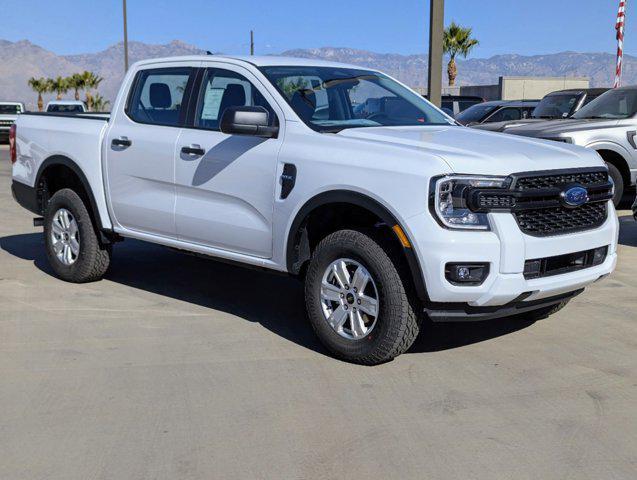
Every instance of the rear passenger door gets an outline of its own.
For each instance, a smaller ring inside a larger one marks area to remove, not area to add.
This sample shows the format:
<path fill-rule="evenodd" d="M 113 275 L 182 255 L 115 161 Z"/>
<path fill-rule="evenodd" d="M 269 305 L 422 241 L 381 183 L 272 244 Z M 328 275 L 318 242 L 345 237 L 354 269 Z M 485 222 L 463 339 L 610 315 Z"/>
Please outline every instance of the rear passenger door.
<path fill-rule="evenodd" d="M 111 127 L 107 134 L 105 147 L 106 171 L 111 212 L 117 224 L 129 230 L 171 237 L 175 237 L 175 145 L 186 116 L 185 109 L 197 64 L 183 66 L 152 68 L 139 71 L 132 85 L 125 109 L 118 109 L 116 117 L 111 119 Z"/>
<path fill-rule="evenodd" d="M 283 136 L 282 112 L 269 93 L 251 73 L 242 67 L 224 63 L 203 70 L 198 95 L 193 95 L 193 117 L 179 135 L 176 152 L 176 224 L 178 237 L 185 241 L 233 252 L 264 258 L 272 257 L 272 221 L 275 191 L 277 159 Z M 281 128 L 278 138 L 263 138 L 252 136 L 223 134 L 218 128 L 224 110 L 232 106 L 261 106 L 268 110 L 270 125 L 279 124 Z"/>

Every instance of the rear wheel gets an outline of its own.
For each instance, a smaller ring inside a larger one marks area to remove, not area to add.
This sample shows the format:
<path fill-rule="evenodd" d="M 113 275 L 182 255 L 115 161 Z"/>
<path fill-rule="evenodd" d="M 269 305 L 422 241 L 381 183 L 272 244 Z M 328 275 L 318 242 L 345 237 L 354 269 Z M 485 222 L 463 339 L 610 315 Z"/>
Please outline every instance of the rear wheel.
<path fill-rule="evenodd" d="M 99 280 L 107 270 L 110 263 L 111 253 L 110 247 L 101 245 L 89 214 L 81 198 L 72 189 L 62 189 L 55 193 L 50 200 L 46 209 L 44 227 L 45 242 L 48 261 L 58 277 L 70 282 L 81 283 Z"/>
<path fill-rule="evenodd" d="M 312 325 L 323 344 L 336 356 L 348 361 L 371 365 L 386 362 L 406 351 L 417 337 L 419 329 L 419 318 L 417 305 L 408 285 L 404 283 L 396 266 L 382 247 L 369 236 L 357 231 L 343 230 L 327 236 L 314 250 L 306 276 L 305 289 L 307 312 Z"/>

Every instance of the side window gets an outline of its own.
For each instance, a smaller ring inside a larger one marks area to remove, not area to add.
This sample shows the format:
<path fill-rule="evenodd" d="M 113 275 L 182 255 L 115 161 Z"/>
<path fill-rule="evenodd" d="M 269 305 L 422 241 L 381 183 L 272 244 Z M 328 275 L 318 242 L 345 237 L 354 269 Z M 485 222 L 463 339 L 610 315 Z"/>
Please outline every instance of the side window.
<path fill-rule="evenodd" d="M 290 103 L 295 110 L 305 121 L 320 120 L 327 120 L 330 116 L 330 102 L 327 91 L 322 85 L 322 80 L 317 76 L 308 75 L 306 76 L 286 76 L 279 78 L 276 82 L 278 88 Z M 356 100 L 353 100 L 353 106 L 355 110 L 357 105 Z"/>
<path fill-rule="evenodd" d="M 487 122 L 498 122 L 515 120 L 519 120 L 521 117 L 520 110 L 513 108 L 503 108 L 488 118 Z"/>
<path fill-rule="evenodd" d="M 191 68 L 174 68 L 156 69 L 140 71 L 136 80 L 134 90 L 128 104 L 127 112 L 130 118 L 137 122 L 142 123 L 170 126 L 179 126 L 181 122 L 182 106 L 186 89 L 192 70 Z"/>
<path fill-rule="evenodd" d="M 195 120 L 195 126 L 212 130 L 218 130 L 220 121 L 225 110 L 230 107 L 245 106 L 262 106 L 268 111 L 270 127 L 276 123 L 276 114 L 264 97 L 245 77 L 233 71 L 218 69 L 208 69 L 204 75 Z"/>

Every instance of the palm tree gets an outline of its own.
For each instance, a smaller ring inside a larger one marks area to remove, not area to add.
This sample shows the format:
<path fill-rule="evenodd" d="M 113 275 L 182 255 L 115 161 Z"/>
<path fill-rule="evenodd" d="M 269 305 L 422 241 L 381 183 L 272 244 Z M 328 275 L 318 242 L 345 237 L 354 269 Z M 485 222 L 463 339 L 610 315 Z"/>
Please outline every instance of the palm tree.
<path fill-rule="evenodd" d="M 85 71 L 81 74 L 84 81 L 84 87 L 86 94 L 86 102 L 89 110 L 93 110 L 93 96 L 90 90 L 97 89 L 99 85 L 103 80 L 103 78 L 96 75 L 92 72 L 89 71 Z"/>
<path fill-rule="evenodd" d="M 85 83 L 83 75 L 78 73 L 76 73 L 67 78 L 68 84 L 70 88 L 74 90 L 74 97 L 76 101 L 79 101 L 80 99 L 79 91 L 85 88 Z"/>
<path fill-rule="evenodd" d="M 59 76 L 54 79 L 51 82 L 52 91 L 57 93 L 56 99 L 61 100 L 63 95 L 67 93 L 70 87 L 68 80 L 68 78 Z"/>
<path fill-rule="evenodd" d="M 444 30 L 443 45 L 444 52 L 450 56 L 447 70 L 449 82 L 449 86 L 454 86 L 457 75 L 456 56 L 459 55 L 466 58 L 472 49 L 479 44 L 478 40 L 471 38 L 472 28 L 465 28 L 453 22 Z"/>
<path fill-rule="evenodd" d="M 107 107 L 110 103 L 111 102 L 107 100 L 98 93 L 96 92 L 92 97 L 92 107 L 94 111 L 99 112 L 105 111 Z"/>
<path fill-rule="evenodd" d="M 42 111 L 44 106 L 43 101 L 42 94 L 52 92 L 52 87 L 51 80 L 43 77 L 39 78 L 32 77 L 28 80 L 28 84 L 38 95 L 37 105 L 39 111 Z"/>

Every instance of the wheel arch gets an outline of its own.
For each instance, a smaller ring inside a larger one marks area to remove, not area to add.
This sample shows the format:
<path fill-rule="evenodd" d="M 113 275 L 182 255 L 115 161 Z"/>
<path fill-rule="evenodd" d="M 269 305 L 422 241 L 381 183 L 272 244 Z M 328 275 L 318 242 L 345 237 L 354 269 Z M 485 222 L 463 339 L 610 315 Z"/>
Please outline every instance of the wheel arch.
<path fill-rule="evenodd" d="M 611 142 L 597 142 L 587 145 L 587 147 L 593 149 L 601 156 L 604 161 L 612 164 L 619 170 L 626 186 L 631 185 L 631 177 L 630 168 L 628 160 L 629 156 L 629 152 L 621 145 Z"/>
<path fill-rule="evenodd" d="M 287 271 L 294 275 L 298 275 L 309 259 L 311 254 L 307 240 L 306 224 L 312 213 L 331 205 L 350 205 L 366 211 L 378 218 L 385 225 L 393 231 L 396 241 L 400 242 L 400 237 L 395 233 L 394 226 L 399 227 L 411 247 L 402 247 L 402 251 L 406 261 L 416 293 L 421 300 L 428 300 L 424 277 L 411 239 L 408 233 L 392 213 L 378 201 L 363 193 L 347 190 L 332 190 L 318 194 L 306 201 L 296 214 L 287 233 L 285 255 Z"/>
<path fill-rule="evenodd" d="M 49 194 L 45 180 L 48 172 L 56 168 L 62 167 L 68 169 L 72 174 L 83 191 L 75 192 L 88 201 L 87 208 L 99 231 L 105 230 L 93 192 L 89 181 L 79 165 L 68 157 L 61 155 L 52 155 L 43 161 L 38 169 L 35 182 L 37 199 L 41 215 L 43 214 L 45 205 L 48 200 L 47 195 Z"/>

